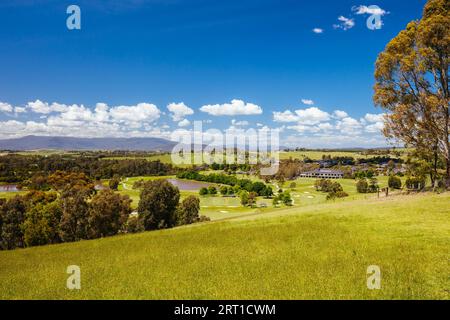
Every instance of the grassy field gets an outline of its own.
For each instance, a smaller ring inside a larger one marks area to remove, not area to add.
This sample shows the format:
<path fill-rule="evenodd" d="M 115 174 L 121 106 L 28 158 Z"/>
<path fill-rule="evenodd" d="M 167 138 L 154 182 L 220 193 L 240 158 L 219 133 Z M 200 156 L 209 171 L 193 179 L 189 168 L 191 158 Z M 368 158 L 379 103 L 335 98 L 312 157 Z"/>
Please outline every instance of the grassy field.
<path fill-rule="evenodd" d="M 266 212 L 276 210 L 281 210 L 278 208 L 273 208 L 271 199 L 264 199 L 260 196 L 257 201 L 257 208 L 245 208 L 241 206 L 239 198 L 222 197 L 218 195 L 216 196 L 200 196 L 200 206 L 201 204 L 200 214 L 207 216 L 214 220 L 233 218 L 259 212 Z M 288 181 L 281 186 L 283 190 L 289 190 L 293 200 L 293 207 L 302 207 L 320 204 L 327 202 L 326 197 L 326 193 L 319 192 L 314 189 L 315 178 L 299 178 L 293 181 Z M 119 187 L 119 192 L 128 195 L 132 200 L 132 207 L 137 208 L 139 200 L 139 190 L 131 189 L 134 182 L 141 179 L 146 180 L 150 180 L 170 178 L 176 178 L 173 176 L 163 176 L 161 177 L 134 177 L 125 179 Z M 355 180 L 349 179 L 339 179 L 338 181 L 349 195 L 347 198 L 335 200 L 335 202 L 350 201 L 361 199 L 370 199 L 376 197 L 376 194 L 358 194 L 356 191 Z M 181 200 L 190 195 L 199 196 L 198 191 L 185 191 L 181 190 Z M 388 177 L 382 176 L 377 178 L 381 188 L 387 186 Z M 253 180 L 261 180 L 254 176 L 238 175 L 239 178 L 245 178 Z M 271 185 L 274 191 L 279 187 L 275 182 Z M 292 182 L 296 184 L 296 188 L 289 188 Z M 265 204 L 266 208 L 261 208 L 261 204 Z"/>
<path fill-rule="evenodd" d="M 207 223 L 167 230 L 81 242 L 0 252 L 0 299 L 82 299 L 86 298 L 101 299 L 302 299 L 450 299 L 449 264 L 450 244 L 450 193 L 440 194 L 427 194 L 327 203 L 251 214 L 225 221 Z M 81 290 L 69 291 L 66 287 L 66 267 L 73 264 L 81 266 Z M 368 290 L 366 286 L 368 265 L 379 265 L 382 274 L 381 290 Z"/>

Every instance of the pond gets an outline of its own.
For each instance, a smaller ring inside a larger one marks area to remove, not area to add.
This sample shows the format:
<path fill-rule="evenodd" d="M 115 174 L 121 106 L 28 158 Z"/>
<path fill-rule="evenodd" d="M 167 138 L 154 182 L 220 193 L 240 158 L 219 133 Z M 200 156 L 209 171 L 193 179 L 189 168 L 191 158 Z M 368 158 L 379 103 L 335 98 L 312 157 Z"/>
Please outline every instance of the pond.
<path fill-rule="evenodd" d="M 168 182 L 177 187 L 181 190 L 187 191 L 198 190 L 204 187 L 208 187 L 212 185 L 211 184 L 203 182 L 194 181 L 190 180 L 172 179 L 167 179 Z"/>
<path fill-rule="evenodd" d="M 19 189 L 17 185 L 9 184 L 7 185 L 0 185 L 0 192 L 18 192 L 19 190 Z"/>

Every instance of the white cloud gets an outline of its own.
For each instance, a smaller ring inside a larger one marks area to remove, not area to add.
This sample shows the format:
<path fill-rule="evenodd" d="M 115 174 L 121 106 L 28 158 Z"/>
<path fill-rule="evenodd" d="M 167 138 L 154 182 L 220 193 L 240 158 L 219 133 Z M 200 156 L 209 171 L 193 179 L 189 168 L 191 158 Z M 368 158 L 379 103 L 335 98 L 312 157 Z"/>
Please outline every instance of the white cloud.
<path fill-rule="evenodd" d="M 335 110 L 333 113 L 334 117 L 339 118 L 337 119 L 342 119 L 348 117 L 348 116 L 347 112 L 340 110 Z"/>
<path fill-rule="evenodd" d="M 27 103 L 26 107 L 32 110 L 32 112 L 44 114 L 48 114 L 54 112 L 64 112 L 67 110 L 68 106 L 64 104 L 60 104 L 55 102 L 51 104 L 47 103 L 48 102 L 43 102 L 39 100 L 35 100 L 37 101 Z"/>
<path fill-rule="evenodd" d="M 185 119 L 181 120 L 178 124 L 179 127 L 185 127 L 190 125 L 190 121 L 188 119 Z"/>
<path fill-rule="evenodd" d="M 374 123 L 369 125 L 365 127 L 365 131 L 369 133 L 377 133 L 381 132 L 384 128 L 384 123 L 382 122 L 376 122 Z"/>
<path fill-rule="evenodd" d="M 351 9 L 358 15 L 366 14 L 373 15 L 378 15 L 382 16 L 389 13 L 377 6 L 370 6 L 370 7 L 363 5 L 359 5 L 361 6 L 355 6 Z"/>
<path fill-rule="evenodd" d="M 370 123 L 381 122 L 383 122 L 384 118 L 384 114 L 371 114 L 367 113 L 363 119 Z"/>
<path fill-rule="evenodd" d="M 182 102 L 180 103 L 171 103 L 167 105 L 167 109 L 171 112 L 171 114 L 173 121 L 179 121 L 183 120 L 186 116 L 194 114 L 194 110 L 190 108 Z"/>
<path fill-rule="evenodd" d="M 311 106 L 312 105 L 314 105 L 314 101 L 309 99 L 303 99 L 301 100 L 303 104 Z"/>
<path fill-rule="evenodd" d="M 9 104 L 8 103 L 0 102 L 0 111 L 5 112 L 11 112 L 13 111 L 13 107 Z"/>
<path fill-rule="evenodd" d="M 320 28 L 314 28 L 312 31 L 317 34 L 320 34 L 324 32 L 324 30 Z"/>
<path fill-rule="evenodd" d="M 345 31 L 354 27 L 355 25 L 354 19 L 348 18 L 347 18 L 344 16 L 339 16 L 338 19 L 340 22 L 339 24 L 335 24 L 332 26 L 336 29 L 342 29 Z"/>
<path fill-rule="evenodd" d="M 262 108 L 255 104 L 249 103 L 245 103 L 244 101 L 236 99 L 232 99 L 231 103 L 210 105 L 205 105 L 200 108 L 200 110 L 214 116 L 224 116 L 245 115 L 258 115 L 263 113 Z"/>
<path fill-rule="evenodd" d="M 249 124 L 249 122 L 247 121 L 239 121 L 235 119 L 232 119 L 231 123 L 233 124 L 231 125 L 238 126 L 248 126 Z"/>
<path fill-rule="evenodd" d="M 349 117 L 347 117 L 337 121 L 336 125 L 336 129 L 340 130 L 343 134 L 347 134 L 351 133 L 356 134 L 354 133 L 359 133 L 362 127 L 361 123 L 357 120 L 353 118 Z"/>
<path fill-rule="evenodd" d="M 298 118 L 298 122 L 302 124 L 312 125 L 327 121 L 330 119 L 330 115 L 326 112 L 323 111 L 316 107 L 312 107 L 307 109 L 301 110 L 296 110 L 295 113 L 297 114 Z"/>
<path fill-rule="evenodd" d="M 20 107 L 16 106 L 14 109 L 14 111 L 16 114 L 19 113 L 24 113 L 26 112 L 26 108 L 24 107 Z"/>
<path fill-rule="evenodd" d="M 299 117 L 289 110 L 287 110 L 283 112 L 273 112 L 273 119 L 275 122 L 279 122 L 284 123 L 294 122 L 298 121 Z"/>
<path fill-rule="evenodd" d="M 159 109 L 153 104 L 145 103 L 140 103 L 134 106 L 120 106 L 111 108 L 109 112 L 112 119 L 116 121 L 137 122 L 153 122 L 159 118 L 161 113 Z"/>

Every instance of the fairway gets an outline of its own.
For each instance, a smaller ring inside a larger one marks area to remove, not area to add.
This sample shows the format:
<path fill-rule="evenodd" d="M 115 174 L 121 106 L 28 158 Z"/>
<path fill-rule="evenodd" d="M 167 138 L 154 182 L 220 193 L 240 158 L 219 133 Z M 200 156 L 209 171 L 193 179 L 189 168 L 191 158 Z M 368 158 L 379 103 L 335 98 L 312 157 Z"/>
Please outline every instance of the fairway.
<path fill-rule="evenodd" d="M 449 264 L 450 244 L 450 193 L 397 196 L 381 199 L 346 201 L 283 209 L 264 213 L 254 213 L 227 221 L 207 223 L 173 229 L 80 242 L 0 252 L 0 299 L 246 299 L 450 299 Z M 78 264 L 81 268 L 81 290 L 69 291 L 66 287 L 66 267 Z M 376 264 L 382 270 L 381 290 L 368 290 L 366 267 Z"/>

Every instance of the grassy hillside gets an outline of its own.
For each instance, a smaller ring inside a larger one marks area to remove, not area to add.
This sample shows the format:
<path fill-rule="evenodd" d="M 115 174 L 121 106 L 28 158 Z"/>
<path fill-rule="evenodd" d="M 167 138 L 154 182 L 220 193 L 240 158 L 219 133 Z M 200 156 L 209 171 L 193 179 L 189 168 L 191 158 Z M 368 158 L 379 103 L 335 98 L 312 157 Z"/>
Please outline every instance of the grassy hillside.
<path fill-rule="evenodd" d="M 0 252 L 0 299 L 18 298 L 69 299 L 93 298 L 98 299 L 124 298 L 151 299 L 302 299 L 306 298 L 411 299 L 450 299 L 449 263 L 450 245 L 450 193 L 439 195 L 398 196 L 385 199 L 356 200 L 285 209 L 259 214 L 253 214 L 227 221 L 215 222 L 169 230 L 122 236 L 83 242 Z M 72 264 L 81 266 L 82 288 L 78 291 L 71 291 L 65 288 L 67 276 L 66 267 Z M 379 265 L 382 273 L 382 289 L 373 291 L 366 288 L 366 270 L 369 265 Z"/>

